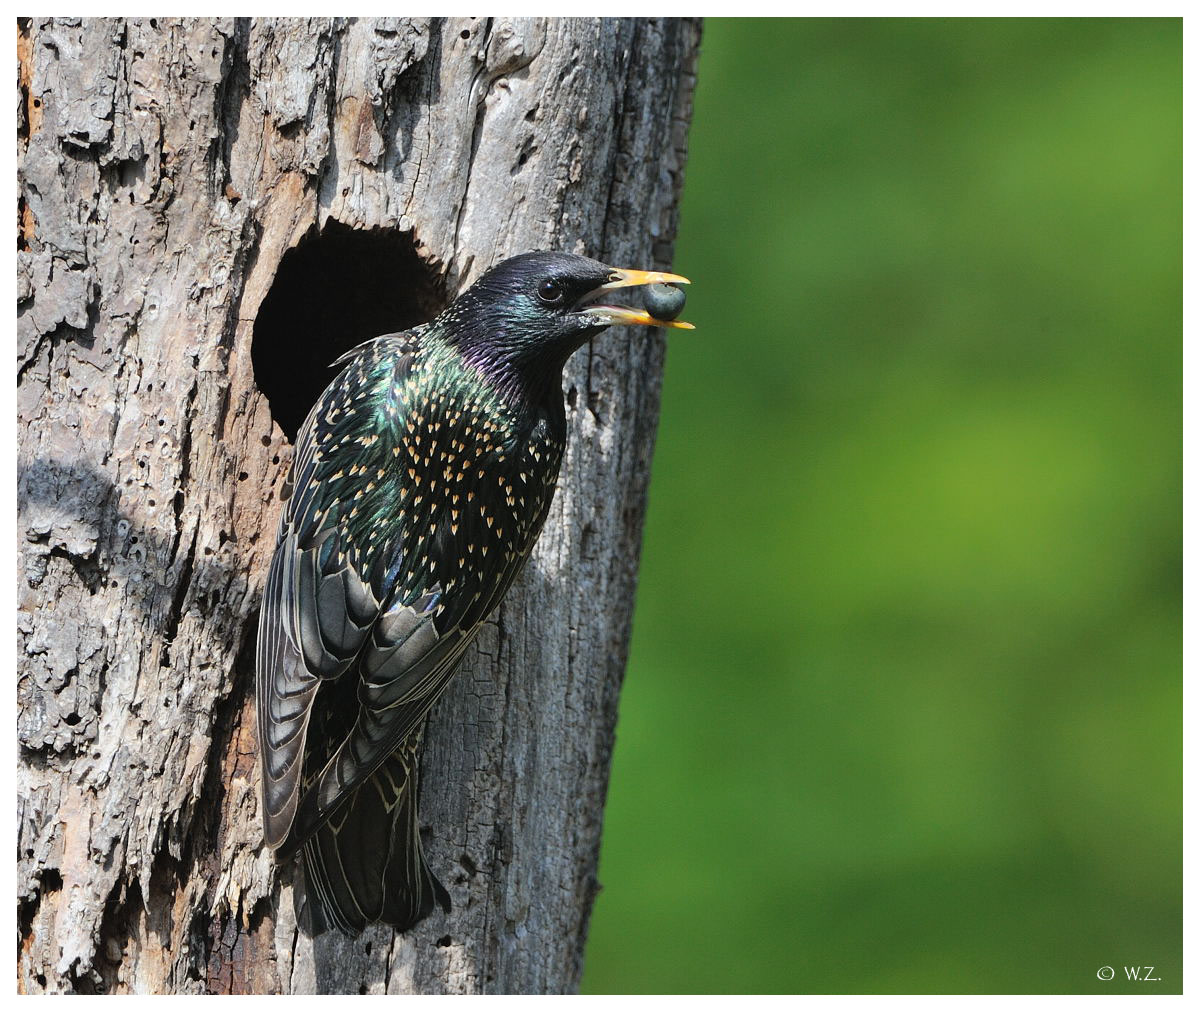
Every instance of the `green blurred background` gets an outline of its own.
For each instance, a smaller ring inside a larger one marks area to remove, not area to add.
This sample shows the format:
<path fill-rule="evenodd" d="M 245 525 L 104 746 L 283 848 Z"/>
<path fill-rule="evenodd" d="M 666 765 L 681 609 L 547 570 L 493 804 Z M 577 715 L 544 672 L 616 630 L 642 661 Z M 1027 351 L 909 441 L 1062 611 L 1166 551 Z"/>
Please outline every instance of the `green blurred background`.
<path fill-rule="evenodd" d="M 671 338 L 631 661 L 623 694 L 585 992 L 1177 992 L 1181 989 L 1181 26 L 1179 20 L 707 21 L 675 266 L 695 280 L 686 315 L 702 329 Z M 1122 966 L 1155 965 L 1159 983 L 1128 984 Z M 1117 981 L 1097 980 L 1102 965 L 1116 967 Z"/>

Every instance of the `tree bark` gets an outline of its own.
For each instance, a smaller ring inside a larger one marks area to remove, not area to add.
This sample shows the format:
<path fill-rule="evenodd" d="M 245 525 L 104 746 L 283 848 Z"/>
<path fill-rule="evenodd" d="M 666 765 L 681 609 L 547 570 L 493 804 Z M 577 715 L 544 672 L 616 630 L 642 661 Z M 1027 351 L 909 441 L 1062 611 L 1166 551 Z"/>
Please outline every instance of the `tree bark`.
<path fill-rule="evenodd" d="M 19 990 L 27 992 L 563 992 L 577 988 L 592 898 L 617 699 L 626 653 L 664 350 L 661 335 L 610 332 L 573 358 L 566 381 L 571 441 L 554 509 L 527 570 L 484 630 L 431 719 L 422 777 L 429 860 L 455 902 L 404 937 L 378 926 L 357 939 L 299 934 L 291 911 L 291 868 L 276 869 L 261 839 L 252 715 L 253 650 L 259 595 L 272 547 L 295 415 L 324 365 L 356 340 L 425 319 L 493 262 L 529 248 L 568 249 L 621 266 L 670 266 L 700 26 L 691 20 L 105 20 L 37 18 L 18 22 Z"/>

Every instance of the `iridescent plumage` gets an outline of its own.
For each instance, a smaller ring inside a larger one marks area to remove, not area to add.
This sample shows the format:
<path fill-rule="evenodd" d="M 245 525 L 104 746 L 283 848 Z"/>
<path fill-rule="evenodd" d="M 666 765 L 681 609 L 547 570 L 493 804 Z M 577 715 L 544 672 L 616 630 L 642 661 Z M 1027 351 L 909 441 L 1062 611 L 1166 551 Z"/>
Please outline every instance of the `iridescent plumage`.
<path fill-rule="evenodd" d="M 612 322 L 659 323 L 622 307 L 589 305 L 597 293 L 670 276 L 617 271 L 581 257 L 537 252 L 510 259 L 487 273 L 433 322 L 408 332 L 373 339 L 340 359 L 342 370 L 313 407 L 297 439 L 277 545 L 264 592 L 257 656 L 257 697 L 265 839 L 281 858 L 302 851 L 305 871 L 301 917 L 314 933 L 332 925 L 352 934 L 376 920 L 404 930 L 450 899 L 422 854 L 417 813 L 417 768 L 424 721 L 480 624 L 500 601 L 533 547 L 554 493 L 566 435 L 561 370 L 570 352 Z"/>

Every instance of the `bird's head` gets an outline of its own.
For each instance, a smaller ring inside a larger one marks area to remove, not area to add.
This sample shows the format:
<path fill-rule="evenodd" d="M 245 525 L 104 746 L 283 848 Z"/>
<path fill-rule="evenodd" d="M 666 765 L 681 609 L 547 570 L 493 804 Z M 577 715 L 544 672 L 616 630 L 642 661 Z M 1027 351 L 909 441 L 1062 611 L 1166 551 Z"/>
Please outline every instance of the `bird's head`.
<path fill-rule="evenodd" d="M 694 329 L 688 322 L 657 320 L 644 310 L 619 304 L 611 294 L 622 288 L 660 283 L 688 283 L 686 278 L 667 273 L 613 268 L 581 255 L 537 251 L 514 256 L 491 268 L 439 316 L 436 325 L 463 357 L 488 373 L 533 383 L 555 378 L 571 353 L 605 328 L 617 324 Z"/>

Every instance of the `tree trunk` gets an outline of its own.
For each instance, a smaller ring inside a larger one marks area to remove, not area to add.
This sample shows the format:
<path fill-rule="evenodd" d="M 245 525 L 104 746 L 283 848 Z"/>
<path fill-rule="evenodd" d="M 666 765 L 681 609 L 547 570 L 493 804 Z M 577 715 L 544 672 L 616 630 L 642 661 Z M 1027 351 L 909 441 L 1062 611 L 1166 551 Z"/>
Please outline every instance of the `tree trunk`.
<path fill-rule="evenodd" d="M 422 780 L 429 860 L 455 902 L 403 937 L 377 926 L 356 940 L 298 933 L 291 908 L 291 867 L 276 869 L 261 839 L 252 715 L 253 653 L 259 594 L 274 541 L 280 491 L 297 423 L 330 376 L 326 365 L 358 340 L 425 320 L 492 262 L 532 247 L 583 252 L 619 266 L 669 267 L 700 27 L 690 20 L 37 20 L 18 22 L 19 989 L 26 992 L 563 992 L 577 988 L 592 898 L 617 699 L 626 654 L 664 348 L 660 334 L 611 331 L 573 358 L 566 382 L 571 441 L 555 506 L 530 565 L 478 639 L 430 721 Z"/>

